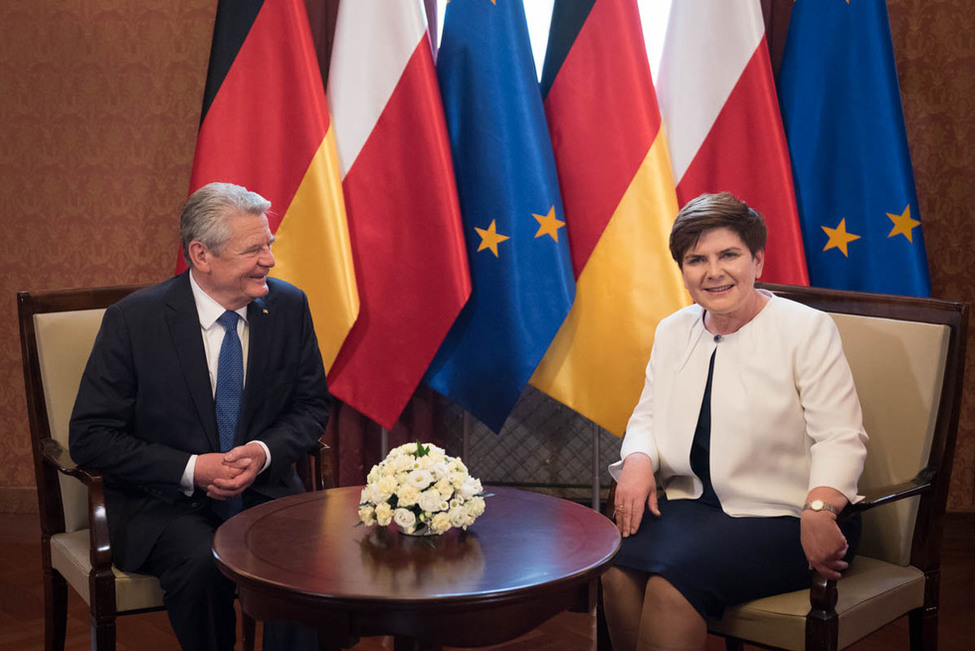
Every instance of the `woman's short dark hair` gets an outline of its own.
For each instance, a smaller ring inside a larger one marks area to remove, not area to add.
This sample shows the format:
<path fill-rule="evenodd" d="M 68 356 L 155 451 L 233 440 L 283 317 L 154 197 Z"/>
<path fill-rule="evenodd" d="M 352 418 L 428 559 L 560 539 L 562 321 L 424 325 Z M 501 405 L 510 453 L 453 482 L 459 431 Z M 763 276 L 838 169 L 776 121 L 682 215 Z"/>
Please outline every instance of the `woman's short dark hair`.
<path fill-rule="evenodd" d="M 687 203 L 679 212 L 673 225 L 670 237 L 670 252 L 681 269 L 684 256 L 688 250 L 695 246 L 703 233 L 711 229 L 725 227 L 737 233 L 753 255 L 765 249 L 767 237 L 767 230 L 764 218 L 761 214 L 728 192 L 711 194 L 702 194 Z"/>

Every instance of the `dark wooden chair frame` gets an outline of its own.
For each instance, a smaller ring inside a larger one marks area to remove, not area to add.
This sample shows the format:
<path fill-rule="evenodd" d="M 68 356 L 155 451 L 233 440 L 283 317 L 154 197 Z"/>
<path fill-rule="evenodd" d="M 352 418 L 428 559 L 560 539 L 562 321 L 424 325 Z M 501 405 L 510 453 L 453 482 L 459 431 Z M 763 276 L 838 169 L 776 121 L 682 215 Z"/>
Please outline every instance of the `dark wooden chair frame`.
<path fill-rule="evenodd" d="M 865 499 L 849 506 L 840 514 L 842 518 L 917 495 L 920 499 L 914 527 L 910 564 L 925 573 L 924 605 L 909 613 L 910 649 L 936 649 L 940 585 L 940 568 L 943 527 L 960 413 L 963 384 L 969 310 L 969 304 L 935 299 L 906 297 L 773 284 L 759 284 L 778 295 L 827 312 L 943 325 L 949 328 L 948 350 L 933 439 L 927 464 L 910 481 L 866 491 Z M 811 651 L 832 651 L 838 648 L 837 582 L 814 572 L 810 588 L 810 609 L 806 621 L 806 650 Z M 604 622 L 600 622 L 599 649 L 611 649 Z M 727 637 L 725 647 L 731 651 L 740 651 L 745 641 Z M 604 515 L 611 518 L 615 484 L 611 488 Z"/>
<path fill-rule="evenodd" d="M 60 474 L 73 477 L 87 486 L 91 563 L 89 578 L 90 604 L 90 621 L 93 649 L 114 649 L 116 638 L 115 616 L 157 611 L 163 607 L 117 612 L 114 575 L 102 475 L 73 463 L 67 452 L 51 435 L 39 362 L 34 319 L 35 314 L 106 308 L 144 285 L 123 286 L 44 292 L 19 292 L 17 298 L 24 376 L 40 518 L 45 614 L 45 650 L 64 649 L 67 617 L 67 581 L 52 566 L 50 541 L 53 535 L 65 532 L 65 518 L 60 489 Z M 329 447 L 320 442 L 319 447 L 295 465 L 306 491 L 321 490 L 333 486 L 334 461 Z M 243 619 L 243 642 L 246 649 L 254 648 L 255 622 L 245 615 Z"/>

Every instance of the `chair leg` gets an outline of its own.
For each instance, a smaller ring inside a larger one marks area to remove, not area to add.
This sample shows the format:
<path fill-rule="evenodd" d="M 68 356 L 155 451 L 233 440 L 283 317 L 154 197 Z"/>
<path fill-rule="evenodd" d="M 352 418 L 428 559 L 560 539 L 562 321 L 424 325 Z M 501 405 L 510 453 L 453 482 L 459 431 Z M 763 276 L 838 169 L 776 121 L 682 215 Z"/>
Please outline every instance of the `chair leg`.
<path fill-rule="evenodd" d="M 66 633 L 67 605 L 67 583 L 60 573 L 46 566 L 43 574 L 45 607 L 45 623 L 44 638 L 46 651 L 63 651 L 65 645 Z"/>
<path fill-rule="evenodd" d="M 730 637 L 726 637 L 725 640 L 726 651 L 744 651 L 744 643 L 739 639 Z"/>
<path fill-rule="evenodd" d="M 116 619 L 117 611 L 115 583 L 115 578 L 110 566 L 100 570 L 94 567 L 89 574 L 89 616 L 92 646 L 93 651 L 114 651 L 116 646 Z"/>
<path fill-rule="evenodd" d="M 116 646 L 116 633 L 115 616 L 98 618 L 93 613 L 90 620 L 91 624 L 92 647 L 93 651 L 114 651 Z"/>
<path fill-rule="evenodd" d="M 911 651 L 936 650 L 938 643 L 938 608 L 920 608 L 909 612 L 909 627 L 910 647 Z"/>
<path fill-rule="evenodd" d="M 808 615 L 806 623 L 806 651 L 836 651 L 838 648 L 838 621 L 835 617 L 826 619 L 818 618 Z"/>
<path fill-rule="evenodd" d="M 838 617 L 835 608 L 838 599 L 837 580 L 828 579 L 818 572 L 814 572 L 810 588 L 810 602 L 811 608 L 806 618 L 806 643 L 805 647 L 807 651 L 836 651 L 838 647 Z"/>

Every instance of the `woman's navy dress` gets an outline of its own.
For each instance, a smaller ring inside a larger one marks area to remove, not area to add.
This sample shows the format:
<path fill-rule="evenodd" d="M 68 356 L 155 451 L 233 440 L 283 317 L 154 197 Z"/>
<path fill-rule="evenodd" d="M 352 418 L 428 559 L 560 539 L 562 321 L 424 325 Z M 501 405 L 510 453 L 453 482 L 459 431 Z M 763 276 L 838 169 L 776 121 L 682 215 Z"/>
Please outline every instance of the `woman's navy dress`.
<path fill-rule="evenodd" d="M 659 518 L 646 509 L 637 533 L 623 539 L 615 565 L 659 575 L 675 586 L 703 617 L 720 617 L 725 607 L 762 597 L 810 587 L 810 571 L 800 541 L 800 519 L 792 516 L 766 517 L 733 517 L 724 513 L 710 479 L 709 460 L 711 409 L 711 389 L 717 347 L 710 358 L 709 372 L 691 451 L 691 468 L 704 485 L 702 496 L 694 500 L 659 500 Z M 854 517 L 841 526 L 850 548 L 846 561 L 852 559 L 859 540 L 860 520 Z"/>

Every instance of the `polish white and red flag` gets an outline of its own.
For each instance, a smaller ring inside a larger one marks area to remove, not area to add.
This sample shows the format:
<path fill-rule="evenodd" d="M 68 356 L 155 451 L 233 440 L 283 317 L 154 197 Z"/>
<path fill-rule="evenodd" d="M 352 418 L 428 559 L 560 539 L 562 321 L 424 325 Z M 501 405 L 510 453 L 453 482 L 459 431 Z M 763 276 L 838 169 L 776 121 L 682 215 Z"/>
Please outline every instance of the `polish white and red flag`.
<path fill-rule="evenodd" d="M 701 193 L 729 191 L 765 216 L 769 233 L 762 281 L 808 285 L 808 275 L 796 204 L 790 159 L 782 123 L 766 39 L 760 0 L 681 0 L 672 4 L 661 57 L 656 89 L 681 206 Z"/>
<path fill-rule="evenodd" d="M 329 71 L 327 94 L 333 120 L 360 303 L 360 314 L 328 374 L 330 393 L 384 427 L 392 429 L 469 295 L 471 285 L 446 125 L 424 14 L 420 3 L 358 0 L 340 4 Z"/>

